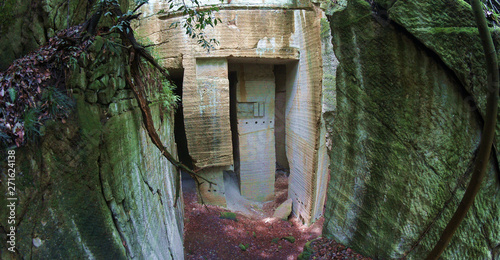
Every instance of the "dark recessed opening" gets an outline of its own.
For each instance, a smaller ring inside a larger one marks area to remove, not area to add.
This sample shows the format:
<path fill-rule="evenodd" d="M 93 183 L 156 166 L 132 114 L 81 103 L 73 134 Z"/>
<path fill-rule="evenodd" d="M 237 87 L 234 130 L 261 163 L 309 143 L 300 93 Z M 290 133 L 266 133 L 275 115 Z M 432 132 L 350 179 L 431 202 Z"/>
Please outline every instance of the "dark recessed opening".
<path fill-rule="evenodd" d="M 230 120 L 232 139 L 233 151 L 234 171 L 238 177 L 239 175 L 240 160 L 239 147 L 238 125 L 237 114 L 237 106 L 236 99 L 237 89 L 236 91 L 237 85 L 237 71 L 230 71 L 228 77 L 229 81 L 230 107 Z"/>
<path fill-rule="evenodd" d="M 286 121 L 285 117 L 286 103 L 286 71 L 286 65 L 282 64 L 282 65 L 274 65 L 275 87 L 275 123 L 274 121 L 275 139 L 276 165 L 277 169 L 289 172 L 289 165 L 286 153 L 285 139 L 286 137 Z"/>
<path fill-rule="evenodd" d="M 189 154 L 186 135 L 185 131 L 185 127 L 183 117 L 182 91 L 183 89 L 183 70 L 171 72 L 172 80 L 177 87 L 174 89 L 174 93 L 181 98 L 175 111 L 174 120 L 174 129 L 175 141 L 177 145 L 177 151 L 178 157 L 180 162 L 184 164 L 188 167 L 192 169 L 193 168 L 192 159 Z"/>

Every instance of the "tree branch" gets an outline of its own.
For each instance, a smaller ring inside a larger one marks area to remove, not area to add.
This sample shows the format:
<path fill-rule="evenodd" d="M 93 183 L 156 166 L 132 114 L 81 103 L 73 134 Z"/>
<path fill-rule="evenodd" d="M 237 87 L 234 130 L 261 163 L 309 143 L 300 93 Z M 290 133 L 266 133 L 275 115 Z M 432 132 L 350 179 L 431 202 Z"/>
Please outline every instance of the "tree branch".
<path fill-rule="evenodd" d="M 131 12 L 134 13 L 145 4 L 146 4 L 146 1 L 142 2 Z"/>
<path fill-rule="evenodd" d="M 494 45 L 486 21 L 481 4 L 479 0 L 472 0 L 471 4 L 479 31 L 479 35 L 481 39 L 486 60 L 488 80 L 488 89 L 486 111 L 485 121 L 483 131 L 480 142 L 478 155 L 475 162 L 472 176 L 465 193 L 456 211 L 444 230 L 440 238 L 433 249 L 426 258 L 428 259 L 438 259 L 451 240 L 456 230 L 465 217 L 475 198 L 480 188 L 488 163 L 495 132 L 498 103 L 498 97 L 499 93 L 498 89 L 499 79 L 498 65 Z"/>
<path fill-rule="evenodd" d="M 127 22 L 125 28 L 120 31 L 122 38 L 130 44 L 130 58 L 131 72 L 134 82 L 127 76 L 126 79 L 127 83 L 132 89 L 138 101 L 143 117 L 143 121 L 149 136 L 153 143 L 160 151 L 164 157 L 178 169 L 187 172 L 195 181 L 198 187 L 201 186 L 200 179 L 212 185 L 217 185 L 217 184 L 199 175 L 185 165 L 176 160 L 168 151 L 166 147 L 163 145 L 154 125 L 145 92 L 145 85 L 141 79 L 140 66 L 140 58 L 142 57 L 156 68 L 166 79 L 170 81 L 168 72 L 156 62 L 156 61 L 143 46 L 138 43 L 129 24 Z M 123 13 L 117 4 L 110 6 L 99 6 L 98 10 L 93 14 L 91 18 L 84 23 L 83 30 L 88 32 L 94 36 L 98 23 L 104 11 L 108 10 L 116 17 L 121 17 L 122 21 L 129 21 L 138 18 L 138 15 L 134 15 L 123 17 Z M 180 185 L 176 185 L 176 196 L 174 202 L 174 207 L 176 207 L 178 199 L 180 195 Z M 145 2 L 135 8 L 133 13 L 139 9 Z M 204 204 L 203 199 L 200 192 L 201 203 Z"/>
<path fill-rule="evenodd" d="M 131 73 L 133 76 L 135 84 L 134 84 L 129 77 L 126 78 L 128 84 L 132 89 L 138 101 L 141 110 L 143 115 L 143 121 L 149 136 L 155 146 L 159 149 L 163 156 L 177 168 L 186 172 L 194 179 L 198 186 L 202 185 L 199 180 L 200 179 L 212 185 L 217 185 L 216 183 L 212 182 L 196 173 L 183 164 L 178 161 L 169 153 L 167 149 L 162 143 L 155 128 L 152 119 L 151 112 L 149 108 L 148 103 L 145 96 L 144 89 L 144 85 L 140 77 L 140 74 L 138 69 L 139 63 L 137 58 L 132 61 L 132 66 Z M 174 207 L 176 207 L 180 192 L 178 189 L 175 199 L 174 203 Z M 202 205 L 204 202 L 200 195 Z"/>

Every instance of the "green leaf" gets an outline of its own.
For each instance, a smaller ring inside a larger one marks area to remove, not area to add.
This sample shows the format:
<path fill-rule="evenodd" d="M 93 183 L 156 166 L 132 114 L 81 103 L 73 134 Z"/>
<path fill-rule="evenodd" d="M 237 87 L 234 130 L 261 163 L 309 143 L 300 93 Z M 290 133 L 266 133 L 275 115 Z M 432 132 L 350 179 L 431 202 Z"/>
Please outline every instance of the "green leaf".
<path fill-rule="evenodd" d="M 228 219 L 232 220 L 237 221 L 236 214 L 232 212 L 221 212 L 219 218 L 224 219 Z"/>
<path fill-rule="evenodd" d="M 246 251 L 249 247 L 249 244 L 243 245 L 245 244 L 240 243 L 239 246 L 239 247 L 242 251 Z"/>
<path fill-rule="evenodd" d="M 179 22 L 174 22 L 170 24 L 169 28 L 176 28 L 178 26 Z"/>
<path fill-rule="evenodd" d="M 8 90 L 10 98 L 12 102 L 15 102 L 16 96 L 16 90 L 13 88 L 9 88 Z"/>

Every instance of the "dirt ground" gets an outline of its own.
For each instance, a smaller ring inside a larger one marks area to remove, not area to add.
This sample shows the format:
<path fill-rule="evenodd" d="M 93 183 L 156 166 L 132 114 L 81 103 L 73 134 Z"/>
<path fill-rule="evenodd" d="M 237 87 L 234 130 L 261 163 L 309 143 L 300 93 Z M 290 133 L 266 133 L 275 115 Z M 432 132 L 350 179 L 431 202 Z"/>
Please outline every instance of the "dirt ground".
<path fill-rule="evenodd" d="M 297 218 L 292 217 L 287 221 L 272 218 L 275 208 L 287 199 L 288 179 L 284 174 L 280 173 L 277 177 L 275 185 L 276 197 L 274 201 L 264 204 L 262 208 L 263 215 L 246 215 L 236 212 L 236 220 L 219 218 L 221 213 L 229 210 L 214 206 L 204 206 L 197 203 L 197 197 L 194 189 L 184 189 L 185 217 L 184 229 L 185 239 L 184 243 L 186 259 L 254 259 L 296 259 L 302 252 L 307 241 L 320 237 L 324 220 L 322 217 L 309 227 L 304 226 Z M 314 251 L 310 255 L 310 259 L 366 259 L 346 247 L 331 240 L 320 238 L 309 244 Z"/>

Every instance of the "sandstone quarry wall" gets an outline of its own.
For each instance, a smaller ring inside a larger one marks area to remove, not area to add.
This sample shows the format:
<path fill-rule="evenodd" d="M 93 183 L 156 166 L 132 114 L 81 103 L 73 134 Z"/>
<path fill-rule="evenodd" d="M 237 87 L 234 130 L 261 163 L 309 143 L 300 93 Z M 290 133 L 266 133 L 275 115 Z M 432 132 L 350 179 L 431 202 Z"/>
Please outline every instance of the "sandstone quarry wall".
<path fill-rule="evenodd" d="M 290 183 L 289 196 L 294 199 L 293 210 L 306 224 L 314 221 L 313 215 L 318 217 L 322 211 L 321 205 L 324 198 L 319 190 L 325 188 L 326 171 L 325 160 L 318 160 L 319 140 L 319 130 L 321 111 L 322 64 L 321 56 L 320 23 L 321 11 L 308 1 L 275 1 L 263 3 L 251 1 L 230 1 L 219 4 L 220 10 L 215 15 L 221 19 L 222 23 L 205 31 L 207 38 L 215 38 L 221 43 L 208 53 L 186 34 L 182 27 L 172 28 L 171 23 L 181 22 L 186 18 L 174 14 L 166 15 L 159 11 L 169 7 L 162 1 L 153 1 L 142 10 L 148 18 L 141 21 L 136 25 L 140 36 L 156 44 L 155 51 L 165 67 L 173 69 L 183 69 L 183 110 L 189 151 L 196 167 L 226 167 L 232 164 L 232 146 L 230 128 L 229 102 L 218 102 L 209 104 L 201 98 L 206 89 L 207 81 L 199 81 L 196 76 L 199 60 L 226 60 L 227 64 L 248 63 L 286 64 L 286 104 L 285 111 L 286 153 L 290 169 Z M 227 94 L 228 84 L 219 80 L 215 88 L 221 91 L 210 94 L 219 98 Z M 211 108 L 210 113 L 216 114 L 218 118 L 211 118 L 203 113 L 208 104 Z M 225 191 L 218 189 L 222 196 Z M 324 185 L 318 189 L 317 184 Z"/>
<path fill-rule="evenodd" d="M 16 248 L 18 258 L 27 259 L 183 259 L 183 209 L 182 202 L 174 209 L 176 169 L 162 155 L 150 139 L 142 123 L 142 115 L 131 90 L 125 83 L 128 55 L 120 48 L 110 52 L 108 39 L 97 37 L 88 55 L 80 56 L 67 83 L 70 95 L 76 101 L 76 108 L 66 123 L 52 123 L 47 125 L 44 136 L 37 142 L 16 150 L 16 183 L 18 202 L 16 211 L 17 235 Z M 153 119 L 160 137 L 172 154 L 176 154 L 173 134 L 173 116 L 161 106 L 162 100 L 155 93 L 159 92 L 158 86 L 152 86 L 149 97 Z M 8 211 L 3 206 L 0 211 L 0 222 L 2 227 L 10 227 L 6 224 Z M 3 242 L 0 245 L 0 258 L 9 259 L 14 256 L 9 254 Z M 2 206 L 8 203 L 3 195 L 0 199 Z M 0 232 L 2 241 L 6 241 L 6 232 Z M 7 175 L 1 174 L 1 182 L 6 182 Z M 6 185 L 1 185 L 1 194 L 5 193 Z"/>
<path fill-rule="evenodd" d="M 340 1 L 329 10 L 335 54 L 340 63 L 336 75 L 336 112 L 324 114 L 331 143 L 330 179 L 325 216 L 324 233 L 368 256 L 376 258 L 395 258 L 422 259 L 433 247 L 462 197 L 470 175 L 480 137 L 486 93 L 486 77 L 482 49 L 470 7 L 465 1 L 376 1 L 371 5 L 365 0 Z M 500 239 L 500 202 L 498 194 L 498 153 L 493 152 L 485 180 L 473 206 L 443 255 L 443 259 L 498 259 Z M 498 31 L 492 30 L 497 40 Z"/>

